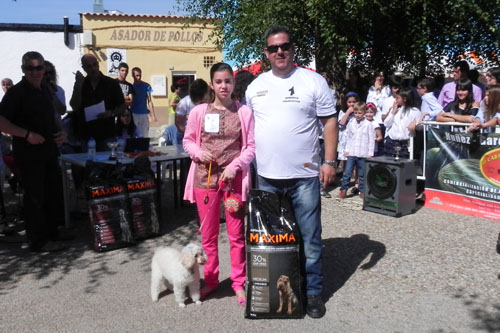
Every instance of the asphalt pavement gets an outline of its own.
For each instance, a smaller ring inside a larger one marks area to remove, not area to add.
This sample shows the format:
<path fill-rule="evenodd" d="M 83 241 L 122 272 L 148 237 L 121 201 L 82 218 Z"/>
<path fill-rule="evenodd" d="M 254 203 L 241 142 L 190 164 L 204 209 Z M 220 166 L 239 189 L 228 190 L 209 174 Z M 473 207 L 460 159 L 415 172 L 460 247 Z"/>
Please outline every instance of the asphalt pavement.
<path fill-rule="evenodd" d="M 157 303 L 152 302 L 149 294 L 151 257 L 155 248 L 166 245 L 180 247 L 191 241 L 199 241 L 194 206 L 188 205 L 175 209 L 168 202 L 164 206 L 162 236 L 144 241 L 135 246 L 102 253 L 92 251 L 89 225 L 84 215 L 77 217 L 73 231 L 78 236 L 63 253 L 31 254 L 23 243 L 22 226 L 18 226 L 19 235 L 0 237 L 0 332 L 282 332 L 500 332 L 500 255 L 496 253 L 496 243 L 500 227 L 500 222 L 431 209 L 419 205 L 416 213 L 399 218 L 363 211 L 360 197 L 336 198 L 337 190 L 333 190 L 331 199 L 322 199 L 324 258 L 324 298 L 328 312 L 322 319 L 274 320 L 250 320 L 244 318 L 244 308 L 238 305 L 230 286 L 229 248 L 224 224 L 221 224 L 220 245 L 220 276 L 222 283 L 217 292 L 200 306 L 190 303 L 183 309 L 178 307 L 171 292 L 163 292 Z"/>

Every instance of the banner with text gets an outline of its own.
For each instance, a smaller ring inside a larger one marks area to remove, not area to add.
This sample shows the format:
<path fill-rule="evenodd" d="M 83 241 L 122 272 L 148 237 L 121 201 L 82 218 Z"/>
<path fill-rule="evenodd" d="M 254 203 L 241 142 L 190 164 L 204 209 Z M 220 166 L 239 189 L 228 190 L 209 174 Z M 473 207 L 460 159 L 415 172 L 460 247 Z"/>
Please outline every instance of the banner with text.
<path fill-rule="evenodd" d="M 429 127 L 427 131 L 427 148 L 425 164 L 426 175 L 425 205 L 429 207 L 471 215 L 500 220 L 500 134 L 489 134 L 454 132 L 448 130 Z"/>

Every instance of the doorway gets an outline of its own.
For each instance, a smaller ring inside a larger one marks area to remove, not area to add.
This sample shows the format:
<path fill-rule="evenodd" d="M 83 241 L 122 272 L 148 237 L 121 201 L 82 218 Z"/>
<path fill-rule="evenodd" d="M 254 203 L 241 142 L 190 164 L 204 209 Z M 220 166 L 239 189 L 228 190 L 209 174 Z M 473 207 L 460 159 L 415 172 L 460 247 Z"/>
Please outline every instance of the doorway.
<path fill-rule="evenodd" d="M 172 74 L 172 82 L 180 85 L 181 89 L 179 94 L 180 98 L 182 98 L 189 94 L 189 90 L 191 86 L 191 85 L 196 78 L 195 73 L 193 72 L 178 72 Z"/>

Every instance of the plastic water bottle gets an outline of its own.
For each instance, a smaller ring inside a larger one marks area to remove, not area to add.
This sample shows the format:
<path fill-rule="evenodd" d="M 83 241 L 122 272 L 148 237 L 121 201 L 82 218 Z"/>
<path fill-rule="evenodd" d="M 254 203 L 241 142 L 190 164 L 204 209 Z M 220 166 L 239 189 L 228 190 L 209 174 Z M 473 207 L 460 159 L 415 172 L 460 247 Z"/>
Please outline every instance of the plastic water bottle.
<path fill-rule="evenodd" d="M 92 161 L 95 161 L 96 155 L 96 142 L 93 137 L 90 137 L 88 141 L 88 159 Z"/>
<path fill-rule="evenodd" d="M 124 158 L 124 156 L 125 140 L 122 138 L 118 138 L 117 143 L 117 158 L 120 159 Z"/>

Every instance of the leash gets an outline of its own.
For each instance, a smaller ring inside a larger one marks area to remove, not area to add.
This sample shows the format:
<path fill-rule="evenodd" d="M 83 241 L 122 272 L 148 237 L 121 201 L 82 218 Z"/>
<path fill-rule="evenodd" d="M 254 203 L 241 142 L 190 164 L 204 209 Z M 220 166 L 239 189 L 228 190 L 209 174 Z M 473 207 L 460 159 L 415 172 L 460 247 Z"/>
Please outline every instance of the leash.
<path fill-rule="evenodd" d="M 203 219 L 200 224 L 199 230 L 201 231 L 201 229 L 206 219 L 213 207 L 213 206 L 217 200 L 213 200 L 208 209 Z M 222 188 L 219 183 L 219 186 L 215 195 L 217 197 Z M 208 191 L 204 200 L 204 203 L 207 204 L 209 200 L 208 197 Z M 219 203 L 220 205 L 220 202 Z"/>

